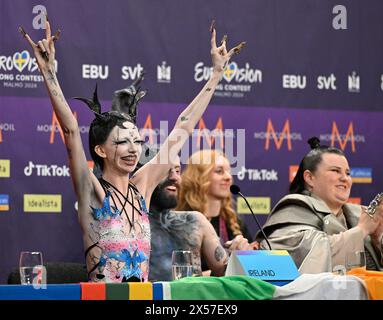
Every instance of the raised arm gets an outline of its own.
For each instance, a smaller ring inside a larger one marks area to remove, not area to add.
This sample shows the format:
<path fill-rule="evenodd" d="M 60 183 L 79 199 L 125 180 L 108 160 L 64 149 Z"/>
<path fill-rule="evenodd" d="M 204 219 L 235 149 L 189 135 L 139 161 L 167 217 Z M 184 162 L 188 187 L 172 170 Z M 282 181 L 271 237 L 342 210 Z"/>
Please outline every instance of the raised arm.
<path fill-rule="evenodd" d="M 71 173 L 76 193 L 80 201 L 80 197 L 83 192 L 88 192 L 91 185 L 91 174 L 88 168 L 86 159 L 80 135 L 77 121 L 64 97 L 55 72 L 54 62 L 55 60 L 55 49 L 54 42 L 59 39 L 60 31 L 56 32 L 54 36 L 51 35 L 51 28 L 47 17 L 46 22 L 46 38 L 35 43 L 21 26 L 19 30 L 27 40 L 32 48 L 38 64 L 40 71 L 43 76 L 53 108 L 63 132 L 68 155 Z"/>
<path fill-rule="evenodd" d="M 211 33 L 211 45 L 212 71 L 211 77 L 199 93 L 179 116 L 176 122 L 175 126 L 162 146 L 158 154 L 146 165 L 141 168 L 135 176 L 135 183 L 141 184 L 141 190 L 145 190 L 146 195 L 150 195 L 159 182 L 164 178 L 176 159 L 183 145 L 190 135 L 206 109 L 213 95 L 215 90 L 223 75 L 226 66 L 233 55 L 239 52 L 244 45 L 244 42 L 233 48 L 228 52 L 226 48 L 226 43 L 227 37 L 224 36 L 219 47 L 216 44 L 216 32 L 213 21 L 210 29 Z"/>

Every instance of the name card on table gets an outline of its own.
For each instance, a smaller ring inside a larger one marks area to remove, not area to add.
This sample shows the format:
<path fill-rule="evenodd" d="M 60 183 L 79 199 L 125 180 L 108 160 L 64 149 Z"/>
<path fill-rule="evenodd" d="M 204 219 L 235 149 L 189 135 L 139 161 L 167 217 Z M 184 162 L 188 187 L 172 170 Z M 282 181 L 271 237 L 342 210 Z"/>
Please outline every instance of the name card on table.
<path fill-rule="evenodd" d="M 276 285 L 285 285 L 300 276 L 299 272 L 292 258 L 286 250 L 252 250 L 250 251 L 233 251 L 229 259 L 229 260 L 225 275 L 227 276 L 232 275 L 247 275 L 270 283 Z"/>

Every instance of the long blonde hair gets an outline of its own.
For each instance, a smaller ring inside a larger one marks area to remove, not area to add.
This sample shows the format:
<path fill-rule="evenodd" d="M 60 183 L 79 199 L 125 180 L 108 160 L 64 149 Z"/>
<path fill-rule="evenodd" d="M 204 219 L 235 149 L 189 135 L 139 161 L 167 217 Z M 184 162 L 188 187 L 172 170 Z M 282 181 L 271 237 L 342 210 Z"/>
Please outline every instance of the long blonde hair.
<path fill-rule="evenodd" d="M 201 150 L 194 153 L 188 160 L 186 169 L 182 174 L 182 181 L 178 198 L 178 202 L 176 210 L 187 211 L 199 211 L 205 215 L 208 199 L 207 195 L 210 184 L 209 175 L 215 167 L 216 160 L 220 155 L 227 159 L 223 153 L 217 150 L 208 150 Z M 224 220 L 232 232 L 234 236 L 242 234 L 235 211 L 233 209 L 233 205 L 232 196 L 230 195 L 222 200 L 221 208 L 219 214 Z"/>

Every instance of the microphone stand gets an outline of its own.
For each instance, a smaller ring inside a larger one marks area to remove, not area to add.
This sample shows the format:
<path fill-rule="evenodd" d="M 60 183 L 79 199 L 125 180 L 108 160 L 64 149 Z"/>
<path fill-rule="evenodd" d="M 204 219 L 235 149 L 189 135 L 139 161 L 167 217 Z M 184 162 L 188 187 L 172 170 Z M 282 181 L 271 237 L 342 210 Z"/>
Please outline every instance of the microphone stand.
<path fill-rule="evenodd" d="M 239 191 L 236 193 L 241 196 L 243 198 L 251 212 L 252 216 L 256 223 L 264 238 L 268 245 L 270 250 L 272 250 L 271 246 L 265 233 L 264 232 L 264 231 L 260 224 L 256 218 L 254 213 L 252 209 L 245 196 Z"/>

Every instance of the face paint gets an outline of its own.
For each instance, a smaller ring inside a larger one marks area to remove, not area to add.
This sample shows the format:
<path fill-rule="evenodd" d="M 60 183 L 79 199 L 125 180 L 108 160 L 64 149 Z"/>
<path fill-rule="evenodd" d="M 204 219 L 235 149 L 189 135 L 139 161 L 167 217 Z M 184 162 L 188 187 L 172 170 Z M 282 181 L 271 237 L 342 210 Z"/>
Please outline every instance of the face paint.
<path fill-rule="evenodd" d="M 106 162 L 112 166 L 120 169 L 124 168 L 130 172 L 134 170 L 139 158 L 142 151 L 142 145 L 144 142 L 141 138 L 139 134 L 138 130 L 136 126 L 129 122 L 125 122 L 124 125 L 125 128 L 115 127 L 110 134 L 106 142 L 103 146 L 106 154 Z"/>

